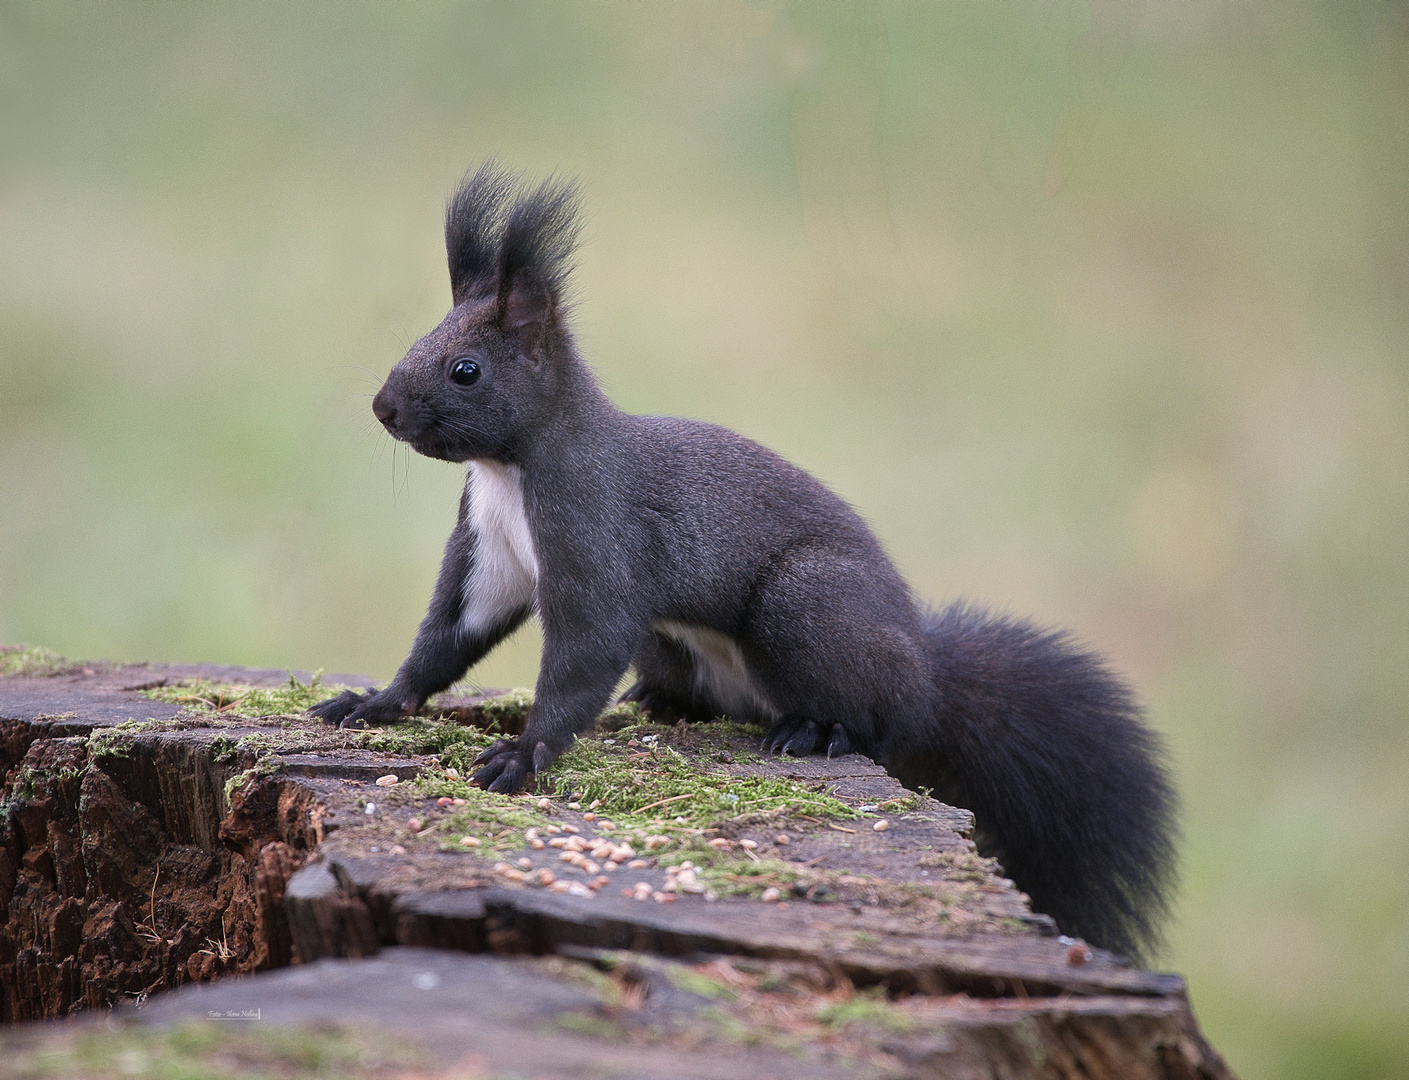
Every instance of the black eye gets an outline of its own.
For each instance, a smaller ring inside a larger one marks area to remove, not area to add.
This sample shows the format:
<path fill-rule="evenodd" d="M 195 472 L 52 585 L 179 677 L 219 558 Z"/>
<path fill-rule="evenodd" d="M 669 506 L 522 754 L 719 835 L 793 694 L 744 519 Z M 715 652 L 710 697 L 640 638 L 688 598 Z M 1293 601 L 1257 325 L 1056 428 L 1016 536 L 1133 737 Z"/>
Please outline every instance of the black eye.
<path fill-rule="evenodd" d="M 449 370 L 449 376 L 452 381 L 461 386 L 467 386 L 477 381 L 481 374 L 480 365 L 474 360 L 466 357 L 455 360 Z"/>

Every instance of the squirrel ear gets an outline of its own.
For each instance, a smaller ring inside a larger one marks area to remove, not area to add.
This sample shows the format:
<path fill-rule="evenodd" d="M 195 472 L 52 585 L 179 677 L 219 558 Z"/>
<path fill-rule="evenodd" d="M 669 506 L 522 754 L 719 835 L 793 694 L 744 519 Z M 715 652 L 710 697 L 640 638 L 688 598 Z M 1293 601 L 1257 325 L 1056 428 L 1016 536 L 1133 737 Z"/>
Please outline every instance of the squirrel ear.
<path fill-rule="evenodd" d="M 447 203 L 445 223 L 445 235 L 453 303 L 457 306 L 473 295 L 493 290 L 498 276 L 498 248 L 518 178 L 491 159 L 483 163 L 473 175 L 467 173 Z"/>
<path fill-rule="evenodd" d="M 520 273 L 500 299 L 500 326 L 507 335 L 516 340 L 521 354 L 533 361 L 539 360 L 538 350 L 553 315 L 553 298 L 549 289 L 526 274 Z"/>
<path fill-rule="evenodd" d="M 498 251 L 498 319 L 503 331 L 516 339 L 523 355 L 537 361 L 560 314 L 579 228 L 576 216 L 579 191 L 575 184 L 549 177 L 535 189 L 520 196 L 506 218 Z"/>

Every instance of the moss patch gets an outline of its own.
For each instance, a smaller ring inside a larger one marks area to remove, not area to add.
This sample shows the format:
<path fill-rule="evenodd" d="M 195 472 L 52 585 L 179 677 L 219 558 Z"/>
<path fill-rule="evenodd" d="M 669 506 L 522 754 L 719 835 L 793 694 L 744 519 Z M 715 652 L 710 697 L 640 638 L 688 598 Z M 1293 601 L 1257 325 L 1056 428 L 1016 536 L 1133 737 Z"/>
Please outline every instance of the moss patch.
<path fill-rule="evenodd" d="M 817 1020 L 828 1029 L 837 1030 L 855 1024 L 901 1033 L 909 1032 L 916 1025 L 913 1017 L 898 1009 L 887 1000 L 882 989 L 877 987 L 859 992 L 846 999 L 825 1004 L 816 1011 Z"/>
<path fill-rule="evenodd" d="M 684 733 L 685 750 L 670 744 L 677 729 L 641 722 L 618 730 L 613 739 L 580 739 L 546 774 L 546 783 L 584 803 L 600 802 L 597 812 L 624 828 L 645 828 L 672 823 L 694 829 L 711 829 L 730 822 L 742 823 L 798 815 L 845 818 L 860 816 L 854 808 L 826 793 L 823 786 L 778 777 L 734 775 L 716 767 L 717 755 L 701 751 L 700 740 L 732 735 L 727 725 L 700 725 L 706 730 Z"/>
<path fill-rule="evenodd" d="M 0 677 L 43 677 L 64 674 L 80 670 L 85 666 L 80 662 L 69 659 L 49 649 L 21 644 L 17 645 L 0 645 Z"/>
<path fill-rule="evenodd" d="M 153 700 L 185 705 L 192 709 L 248 718 L 301 715 L 314 705 L 342 691 L 345 687 L 324 684 L 319 672 L 306 684 L 300 682 L 290 673 L 287 685 L 273 688 L 236 684 L 214 683 L 199 679 L 142 690 L 141 694 Z"/>
<path fill-rule="evenodd" d="M 7 1075 L 28 1080 L 84 1080 L 126 1075 L 174 1080 L 199 1077 L 215 1080 L 251 1080 L 276 1076 L 285 1080 L 314 1080 L 407 1075 L 407 1070 L 425 1067 L 424 1057 L 414 1046 L 384 1032 L 325 1026 L 298 1028 L 262 1023 L 191 1021 L 166 1030 L 108 1027 L 69 1033 L 56 1029 L 46 1032 L 46 1038 L 31 1047 L 23 1043 L 6 1047 Z"/>

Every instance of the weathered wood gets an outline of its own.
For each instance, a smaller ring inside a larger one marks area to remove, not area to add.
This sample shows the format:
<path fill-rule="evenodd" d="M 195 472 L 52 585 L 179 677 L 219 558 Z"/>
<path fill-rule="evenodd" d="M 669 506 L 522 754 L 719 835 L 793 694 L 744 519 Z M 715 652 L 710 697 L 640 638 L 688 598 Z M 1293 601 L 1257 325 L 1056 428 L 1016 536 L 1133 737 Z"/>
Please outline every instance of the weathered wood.
<path fill-rule="evenodd" d="M 655 862 L 612 870 L 604 888 L 520 831 L 500 831 L 482 853 L 447 842 L 441 828 L 454 812 L 411 783 L 377 787 L 376 777 L 442 773 L 436 758 L 337 746 L 312 722 L 200 714 L 141 696 L 141 688 L 191 677 L 275 687 L 286 673 L 227 668 L 92 665 L 47 678 L 0 678 L 0 767 L 6 772 L 0 860 L 0 1012 L 8 1020 L 59 1016 L 167 990 L 137 1016 L 158 1024 L 252 1001 L 277 1023 L 379 1023 L 393 1030 L 428 1030 L 441 1066 L 476 1053 L 488 1069 L 577 1076 L 584 1062 L 625 1075 L 1229 1077 L 1226 1067 L 1198 1034 L 1179 976 L 1147 972 L 1065 938 L 972 849 L 969 813 L 912 795 L 865 758 L 768 759 L 739 731 L 705 724 L 668 731 L 674 754 L 723 778 L 773 777 L 823 788 L 849 806 L 891 806 L 883 832 L 868 818 L 790 817 L 785 839 L 768 819 L 723 821 L 707 835 L 788 868 L 779 900 L 664 891 L 668 870 Z M 598 824 L 560 798 L 534 811 L 591 842 Z M 185 990 L 182 983 L 288 965 L 301 966 Z M 535 883 L 543 872 L 578 883 L 579 895 L 551 892 Z M 433 974 L 438 994 L 407 993 L 402 984 L 416 972 Z M 451 716 L 474 723 L 475 700 L 450 702 Z M 663 1048 L 682 1039 L 699 1050 L 683 1056 Z M 639 886 L 647 902 L 621 895 Z"/>

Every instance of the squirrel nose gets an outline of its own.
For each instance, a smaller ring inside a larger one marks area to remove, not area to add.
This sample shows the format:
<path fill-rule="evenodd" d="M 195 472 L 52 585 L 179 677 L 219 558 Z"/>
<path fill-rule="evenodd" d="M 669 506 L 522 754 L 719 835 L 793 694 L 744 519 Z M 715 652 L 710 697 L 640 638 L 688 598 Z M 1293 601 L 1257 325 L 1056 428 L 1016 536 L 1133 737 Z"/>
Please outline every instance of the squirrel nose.
<path fill-rule="evenodd" d="M 398 413 L 396 407 L 391 401 L 384 386 L 375 397 L 371 408 L 377 420 L 390 429 L 394 424 Z"/>

